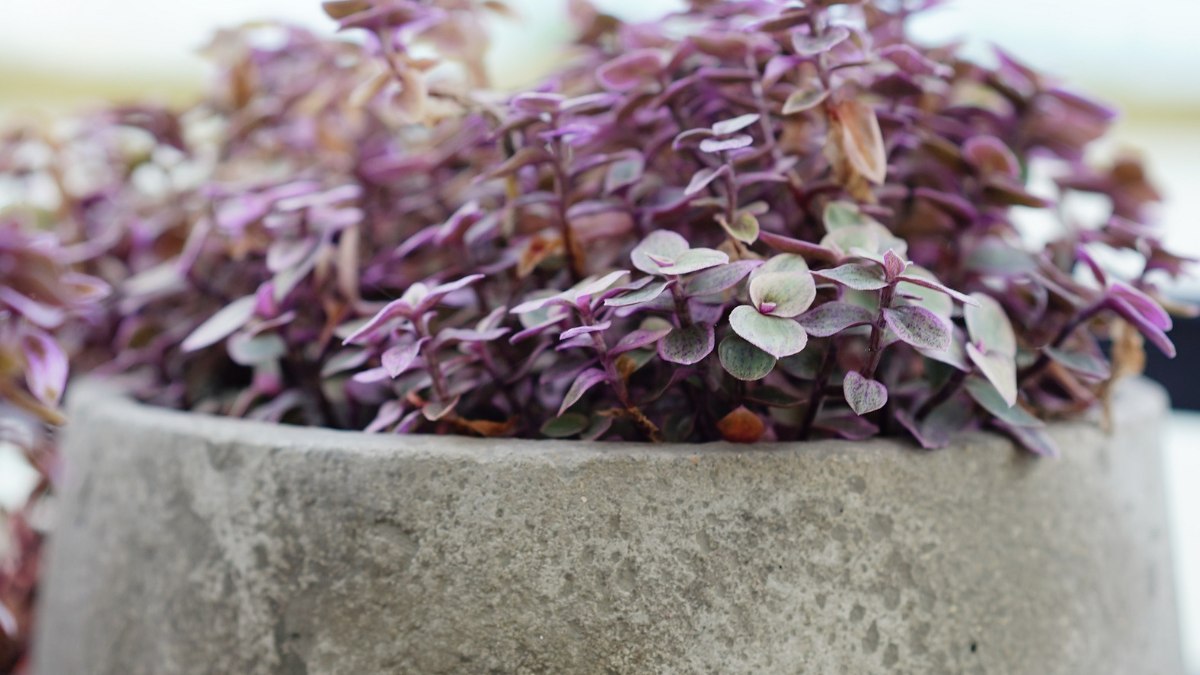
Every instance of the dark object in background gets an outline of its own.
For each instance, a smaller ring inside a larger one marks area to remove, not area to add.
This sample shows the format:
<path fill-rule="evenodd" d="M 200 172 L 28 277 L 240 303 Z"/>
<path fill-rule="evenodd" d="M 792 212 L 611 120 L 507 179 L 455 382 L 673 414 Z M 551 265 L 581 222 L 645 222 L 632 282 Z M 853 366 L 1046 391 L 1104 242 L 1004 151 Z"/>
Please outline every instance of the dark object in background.
<path fill-rule="evenodd" d="M 1171 334 L 1173 340 L 1179 348 L 1178 356 L 1174 359 L 1167 359 L 1159 350 L 1147 349 L 1147 360 L 1146 375 L 1161 383 L 1168 389 L 1173 407 L 1177 409 L 1200 410 L 1200 355 L 1194 347 L 1200 345 L 1200 318 L 1182 319 L 1176 318 L 1174 327 Z"/>

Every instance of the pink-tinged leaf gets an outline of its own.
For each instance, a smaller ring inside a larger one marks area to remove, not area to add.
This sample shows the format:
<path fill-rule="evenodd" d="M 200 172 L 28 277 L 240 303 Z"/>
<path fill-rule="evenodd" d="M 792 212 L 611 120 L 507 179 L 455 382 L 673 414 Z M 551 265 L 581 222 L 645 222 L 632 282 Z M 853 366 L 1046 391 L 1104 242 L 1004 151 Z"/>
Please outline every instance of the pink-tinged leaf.
<path fill-rule="evenodd" d="M 472 274 L 454 281 L 440 284 L 428 290 L 427 294 L 422 298 L 413 310 L 413 314 L 422 314 L 431 309 L 447 296 L 471 285 L 485 278 L 484 274 Z"/>
<path fill-rule="evenodd" d="M 874 437 L 879 434 L 879 428 L 868 420 L 855 414 L 843 413 L 822 414 L 813 426 L 817 429 L 831 433 L 845 440 L 858 441 Z"/>
<path fill-rule="evenodd" d="M 792 33 L 792 45 L 797 54 L 803 56 L 815 56 L 829 51 L 851 36 L 849 29 L 840 25 L 829 26 L 824 33 L 814 36 L 797 31 Z"/>
<path fill-rule="evenodd" d="M 755 114 L 746 114 L 730 119 L 720 121 L 712 125 L 712 132 L 719 136 L 724 136 L 736 133 L 750 126 L 759 121 L 761 115 Z"/>
<path fill-rule="evenodd" d="M 713 181 L 729 173 L 730 170 L 728 165 L 723 165 L 716 169 L 708 168 L 700 169 L 692 178 L 684 192 L 685 196 L 691 196 L 696 194 L 708 187 Z"/>
<path fill-rule="evenodd" d="M 560 340 L 563 341 L 569 340 L 578 336 L 587 335 L 598 332 L 602 332 L 611 328 L 611 321 L 605 321 L 600 323 L 574 327 L 560 333 Z"/>
<path fill-rule="evenodd" d="M 739 260 L 702 271 L 689 278 L 684 282 L 683 289 L 684 294 L 690 297 L 699 297 L 721 293 L 734 287 L 762 263 L 754 260 Z"/>
<path fill-rule="evenodd" d="M 654 300 L 662 294 L 668 285 L 668 281 L 655 281 L 641 288 L 605 300 L 605 306 L 622 307 L 640 305 Z"/>
<path fill-rule="evenodd" d="M 618 92 L 630 91 L 645 83 L 654 81 L 662 70 L 666 61 L 665 56 L 660 50 L 646 49 L 639 49 L 621 55 L 599 67 L 596 72 L 596 79 L 605 89 Z"/>
<path fill-rule="evenodd" d="M 546 113 L 557 113 L 566 97 L 560 94 L 540 92 L 529 92 L 519 94 L 510 100 L 510 104 L 515 110 L 535 115 Z"/>
<path fill-rule="evenodd" d="M 629 275 L 628 270 L 616 270 L 602 277 L 590 280 L 586 280 L 576 287 L 572 291 L 576 304 L 581 304 L 589 300 L 596 295 L 602 293 L 623 277 Z"/>
<path fill-rule="evenodd" d="M 741 149 L 750 146 L 753 142 L 753 137 L 746 134 L 739 134 L 724 139 L 710 138 L 702 140 L 699 145 L 700 150 L 707 153 L 713 154 Z"/>
<path fill-rule="evenodd" d="M 1162 308 L 1160 304 L 1148 295 L 1140 290 L 1123 282 L 1115 281 L 1110 284 L 1108 292 L 1110 296 L 1119 297 L 1131 306 L 1151 324 L 1163 331 L 1169 331 L 1173 326 L 1173 321 L 1169 314 Z"/>
<path fill-rule="evenodd" d="M 968 139 L 963 146 L 963 155 L 967 162 L 981 174 L 985 176 L 1002 175 L 1010 178 L 1014 178 L 1020 175 L 1020 164 L 1016 157 L 1004 142 L 992 136 L 978 136 Z"/>
<path fill-rule="evenodd" d="M 880 382 L 865 377 L 856 371 L 848 371 L 845 376 L 843 388 L 846 401 L 857 415 L 864 415 L 879 409 L 887 403 L 888 397 L 887 388 Z"/>
<path fill-rule="evenodd" d="M 985 351 L 980 349 L 973 343 L 967 343 L 966 348 L 967 355 L 999 393 L 1006 404 L 1010 406 L 1016 403 L 1018 393 L 1014 356 L 993 351 Z"/>
<path fill-rule="evenodd" d="M 731 328 L 742 338 L 776 358 L 783 358 L 798 353 L 804 349 L 808 341 L 807 335 L 802 327 L 793 319 L 762 315 L 756 308 L 746 305 L 742 305 L 735 308 L 730 314 L 729 320 Z"/>
<path fill-rule="evenodd" d="M 887 156 L 882 134 L 874 109 L 868 104 L 856 99 L 844 99 L 834 105 L 836 118 L 840 121 L 841 134 L 840 143 L 847 159 L 857 172 L 869 181 L 877 185 L 882 185 L 886 179 L 887 165 Z"/>
<path fill-rule="evenodd" d="M 65 389 L 69 367 L 67 357 L 59 345 L 49 334 L 37 329 L 28 329 L 21 339 L 21 349 L 25 364 L 26 381 L 30 392 L 43 403 L 50 406 L 57 406 Z"/>
<path fill-rule="evenodd" d="M 570 300 L 566 299 L 563 294 L 555 294 L 528 300 L 513 307 L 510 311 L 513 314 L 525 314 L 535 312 L 554 304 L 568 306 L 571 304 Z"/>
<path fill-rule="evenodd" d="M 20 293 L 6 285 L 0 285 L 0 304 L 7 305 L 13 310 L 21 315 L 31 322 L 43 328 L 54 328 L 61 324 L 65 317 L 65 313 L 61 309 L 39 302 Z"/>
<path fill-rule="evenodd" d="M 1026 450 L 1040 456 L 1049 457 L 1058 457 L 1060 453 L 1054 441 L 1044 429 L 1012 425 L 998 419 L 993 421 L 995 425 L 1011 437 Z"/>
<path fill-rule="evenodd" d="M 714 135 L 711 129 L 703 128 L 691 129 L 679 133 L 674 139 L 672 143 L 672 149 L 677 152 L 685 148 L 695 148 L 702 140 L 713 138 Z"/>
<path fill-rule="evenodd" d="M 65 289 L 71 292 L 74 302 L 81 303 L 92 303 L 107 297 L 111 292 L 111 288 L 108 283 L 96 277 L 79 273 L 67 272 L 60 278 Z"/>
<path fill-rule="evenodd" d="M 733 335 L 727 337 L 722 341 L 718 350 L 718 355 L 722 365 L 726 371 L 735 378 L 744 381 L 755 381 L 763 379 L 774 369 L 777 359 L 773 356 L 762 350 L 740 337 Z"/>
<path fill-rule="evenodd" d="M 657 230 L 652 232 L 632 250 L 630 256 L 632 264 L 640 271 L 650 274 L 663 274 L 662 267 L 659 261 L 672 261 L 690 248 L 688 241 L 681 235 L 673 231 L 667 230 Z"/>
<path fill-rule="evenodd" d="M 382 354 L 382 365 L 391 378 L 395 378 L 411 368 L 420 354 L 421 347 L 427 342 L 428 338 L 423 338 L 415 342 L 391 347 Z"/>
<path fill-rule="evenodd" d="M 813 82 L 792 92 L 786 100 L 782 109 L 782 115 L 791 115 L 810 110 L 824 102 L 829 97 L 829 92 Z"/>
<path fill-rule="evenodd" d="M 836 251 L 823 246 L 773 233 L 761 231 L 758 239 L 777 251 L 796 254 L 801 256 L 811 263 L 830 263 L 837 262 L 840 257 Z"/>
<path fill-rule="evenodd" d="M 797 7 L 784 10 L 778 14 L 754 21 L 744 27 L 746 31 L 773 33 L 790 29 L 806 23 L 811 15 L 811 10 L 801 7 Z"/>
<path fill-rule="evenodd" d="M 905 44 L 898 44 L 886 47 L 879 52 L 881 56 L 894 64 L 901 70 L 911 75 L 920 76 L 926 76 L 947 77 L 953 74 L 953 68 L 934 61 L 928 58 L 909 45 Z"/>
<path fill-rule="evenodd" d="M 385 381 L 390 378 L 386 369 L 382 367 L 378 367 L 358 372 L 350 378 L 355 382 L 363 384 L 373 384 Z"/>
<path fill-rule="evenodd" d="M 954 435 L 964 430 L 972 420 L 972 407 L 959 396 L 949 400 L 937 407 L 921 420 L 916 420 L 911 413 L 900 408 L 894 411 L 895 418 L 917 441 L 924 449 L 940 449 L 948 446 Z"/>
<path fill-rule="evenodd" d="M 378 433 L 383 431 L 397 422 L 404 413 L 405 409 L 404 402 L 397 400 L 391 400 L 383 402 L 375 417 L 364 430 L 367 433 Z"/>
<path fill-rule="evenodd" d="M 615 356 L 635 349 L 639 349 L 658 342 L 673 330 L 669 325 L 661 328 L 653 329 L 645 328 L 636 330 L 622 337 L 609 351 L 610 355 Z"/>
<path fill-rule="evenodd" d="M 1043 351 L 1053 360 L 1063 366 L 1083 376 L 1098 380 L 1107 380 L 1111 375 L 1111 368 L 1107 361 L 1099 356 L 1090 353 L 1070 351 L 1046 346 Z"/>
<path fill-rule="evenodd" d="M 1010 321 L 1002 305 L 991 296 L 981 293 L 973 293 L 971 297 L 976 303 L 965 305 L 964 314 L 969 335 L 972 342 L 980 345 L 983 350 L 1011 357 L 1016 354 L 1016 338 Z"/>
<path fill-rule="evenodd" d="M 644 173 L 645 159 L 640 155 L 615 162 L 610 165 L 605 176 L 604 190 L 605 194 L 611 194 L 617 191 L 635 184 L 640 181 Z"/>
<path fill-rule="evenodd" d="M 684 275 L 722 265 L 728 262 L 728 254 L 714 249 L 704 248 L 695 248 L 684 252 L 678 256 L 669 264 L 660 267 L 662 273 L 675 276 Z"/>
<path fill-rule="evenodd" d="M 941 317 L 922 307 L 911 306 L 885 308 L 883 312 L 886 324 L 902 341 L 915 347 L 936 351 L 947 351 L 951 346 L 952 334 L 950 325 Z"/>
<path fill-rule="evenodd" d="M 965 383 L 965 388 L 972 398 L 989 413 L 996 418 L 1014 426 L 1025 427 L 1043 427 L 1044 423 L 1032 415 L 1019 405 L 1009 402 L 1001 392 L 988 380 L 977 376 L 969 376 Z"/>
<path fill-rule="evenodd" d="M 811 272 L 814 276 L 838 283 L 849 288 L 862 291 L 877 290 L 888 286 L 888 282 L 885 278 L 881 270 L 874 266 L 868 267 L 857 264 L 847 264 L 835 268 Z"/>
<path fill-rule="evenodd" d="M 399 317 L 408 318 L 412 316 L 412 307 L 406 299 L 402 298 L 390 302 L 373 317 L 344 339 L 342 344 L 360 344 L 368 341 L 372 338 L 377 336 L 381 328 L 390 321 Z"/>
<path fill-rule="evenodd" d="M 827 302 L 798 317 L 799 322 L 809 335 L 819 337 L 829 337 L 852 327 L 871 324 L 874 320 L 874 314 L 864 307 L 842 302 Z"/>
<path fill-rule="evenodd" d="M 564 112 L 571 112 L 578 115 L 596 114 L 609 110 L 620 97 L 612 93 L 600 92 L 599 93 L 587 94 L 570 98 L 562 102 L 560 109 Z"/>
<path fill-rule="evenodd" d="M 690 365 L 700 362 L 713 351 L 715 342 L 714 328 L 711 324 L 703 323 L 695 323 L 690 326 L 674 329 L 658 343 L 658 354 L 663 360 L 673 363 L 684 365 Z"/>
<path fill-rule="evenodd" d="M 885 272 L 889 281 L 894 281 L 902 275 L 909 264 L 891 248 L 884 253 L 883 262 Z"/>
<path fill-rule="evenodd" d="M 440 342 L 458 341 L 463 342 L 490 342 L 498 339 L 510 333 L 511 329 L 503 327 L 486 329 L 466 329 L 448 328 L 440 330 L 437 337 Z"/>
<path fill-rule="evenodd" d="M 807 271 L 778 271 L 752 275 L 749 287 L 749 293 L 752 304 L 763 314 L 787 318 L 794 317 L 802 313 L 812 305 L 816 295 L 816 287 L 811 274 Z M 766 264 L 760 271 L 767 268 Z"/>
<path fill-rule="evenodd" d="M 256 296 L 252 294 L 235 300 L 212 316 L 198 327 L 182 342 L 181 347 L 184 352 L 190 352 L 205 348 L 222 340 L 244 326 L 253 318 L 256 304 Z"/>
<path fill-rule="evenodd" d="M 558 411 L 558 416 L 562 416 L 570 407 L 580 400 L 586 392 L 597 384 L 606 380 L 606 374 L 604 370 L 594 368 L 590 368 L 580 373 L 567 391 L 566 395 Z"/>
<path fill-rule="evenodd" d="M 1131 324 L 1148 340 L 1157 347 L 1169 358 L 1174 358 L 1176 354 L 1176 349 L 1173 343 L 1159 327 L 1144 315 L 1123 297 L 1110 295 L 1106 302 L 1114 311 Z"/>
<path fill-rule="evenodd" d="M 969 296 L 954 290 L 938 282 L 909 274 L 910 275 L 902 275 L 897 279 L 901 282 L 909 283 L 943 293 L 961 302 L 966 305 L 979 305 L 978 301 Z"/>
<path fill-rule="evenodd" d="M 448 401 L 431 401 L 425 404 L 421 409 L 421 413 L 428 421 L 437 421 L 452 413 L 460 401 L 460 396 L 456 396 Z"/>

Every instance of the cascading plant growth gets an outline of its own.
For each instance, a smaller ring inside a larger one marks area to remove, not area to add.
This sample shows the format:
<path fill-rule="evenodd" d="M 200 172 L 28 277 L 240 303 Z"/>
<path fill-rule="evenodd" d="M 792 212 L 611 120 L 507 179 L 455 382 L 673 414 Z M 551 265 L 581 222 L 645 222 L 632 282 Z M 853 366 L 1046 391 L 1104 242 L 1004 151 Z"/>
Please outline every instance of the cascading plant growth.
<path fill-rule="evenodd" d="M 503 96 L 487 88 L 486 21 L 504 5 L 491 0 L 332 0 L 323 6 L 352 39 L 326 39 L 295 28 L 259 25 L 219 34 L 208 48 L 220 74 L 205 98 L 182 112 L 154 106 L 118 106 L 57 124 L 20 126 L 0 137 L 0 194 L 18 195 L 0 224 L 0 381 L 10 429 L 55 421 L 70 352 L 78 369 L 119 375 L 136 396 L 157 404 L 240 417 L 377 432 L 679 442 L 902 436 L 934 449 L 967 428 L 994 427 L 1040 455 L 1055 452 L 1043 424 L 1102 404 L 1113 379 L 1138 369 L 1143 339 L 1173 355 L 1160 285 L 1182 274 L 1188 261 L 1165 250 L 1152 222 L 1158 195 L 1136 158 L 1121 156 L 1105 167 L 1084 160 L 1115 118 L 1114 110 L 1076 94 L 998 49 L 992 66 L 966 60 L 955 45 L 922 46 L 909 39 L 905 22 L 937 0 L 692 1 L 688 9 L 649 23 L 624 23 L 577 0 L 570 2 L 578 37 L 563 64 L 527 91 Z M 1048 244 L 1029 246 L 1017 225 L 1036 216 L 1055 227 Z M 1084 193 L 1105 204 L 1101 216 L 1072 213 L 1072 198 Z M 1119 277 L 1105 266 L 1115 252 L 1141 263 Z"/>

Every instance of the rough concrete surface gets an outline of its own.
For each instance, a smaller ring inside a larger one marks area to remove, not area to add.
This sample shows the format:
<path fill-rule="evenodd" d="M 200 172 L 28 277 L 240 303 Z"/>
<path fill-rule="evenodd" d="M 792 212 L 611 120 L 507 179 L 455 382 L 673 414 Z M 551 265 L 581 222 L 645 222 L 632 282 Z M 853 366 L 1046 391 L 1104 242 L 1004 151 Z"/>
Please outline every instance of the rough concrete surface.
<path fill-rule="evenodd" d="M 273 426 L 146 408 L 92 384 L 75 388 L 66 443 L 70 466 L 52 548 L 35 664 L 41 675 L 203 673 L 602 673 L 964 673 L 1174 675 L 1181 672 L 1158 446 L 1166 399 L 1158 388 L 1136 381 L 1120 390 L 1115 436 L 1084 422 L 1054 426 L 1064 458 L 1036 460 L 995 435 L 971 434 L 946 451 L 922 452 L 902 442 L 823 442 L 769 446 L 654 446 L 383 436 Z"/>

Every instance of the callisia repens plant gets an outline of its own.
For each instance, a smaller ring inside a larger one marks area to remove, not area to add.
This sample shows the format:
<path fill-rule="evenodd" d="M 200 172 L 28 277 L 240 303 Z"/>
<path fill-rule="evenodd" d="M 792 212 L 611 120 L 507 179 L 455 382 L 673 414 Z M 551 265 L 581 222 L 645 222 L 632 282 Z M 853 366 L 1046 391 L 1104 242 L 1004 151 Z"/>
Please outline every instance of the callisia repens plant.
<path fill-rule="evenodd" d="M 68 120 L 15 128 L 0 138 L 0 194 L 18 197 L 0 222 L 0 380 L 9 437 L 28 441 L 40 422 L 58 423 L 68 353 L 80 369 L 117 376 L 136 396 L 155 404 L 262 420 L 379 432 L 658 442 L 767 441 L 895 436 L 935 449 L 965 429 L 996 428 L 1037 454 L 1054 453 L 1044 422 L 1102 405 L 1113 379 L 1139 369 L 1143 340 L 1172 356 L 1171 319 L 1157 290 L 1191 262 L 1165 251 L 1152 221 L 1158 194 L 1135 157 L 1090 164 L 1089 149 L 1108 129 L 1116 114 L 998 50 L 988 65 L 965 60 L 955 45 L 922 45 L 909 40 L 905 21 L 937 0 L 692 1 L 687 9 L 648 23 L 625 23 L 578 0 L 569 2 L 577 38 L 555 71 L 524 92 L 503 95 L 487 88 L 486 25 L 507 8 L 492 0 L 334 0 L 323 5 L 341 30 L 335 39 L 270 24 L 219 33 L 207 49 L 220 74 L 205 98 L 182 112 L 149 105 L 115 107 Z M 1048 244 L 1028 245 L 1017 225 L 1036 219 L 1054 226 Z M 1105 204 L 1100 217 L 1072 212 L 1079 194 Z M 7 596 L 3 630 L 11 636 L 20 602 Z M 1117 255 L 1140 263 L 1119 277 L 1105 265 Z"/>

